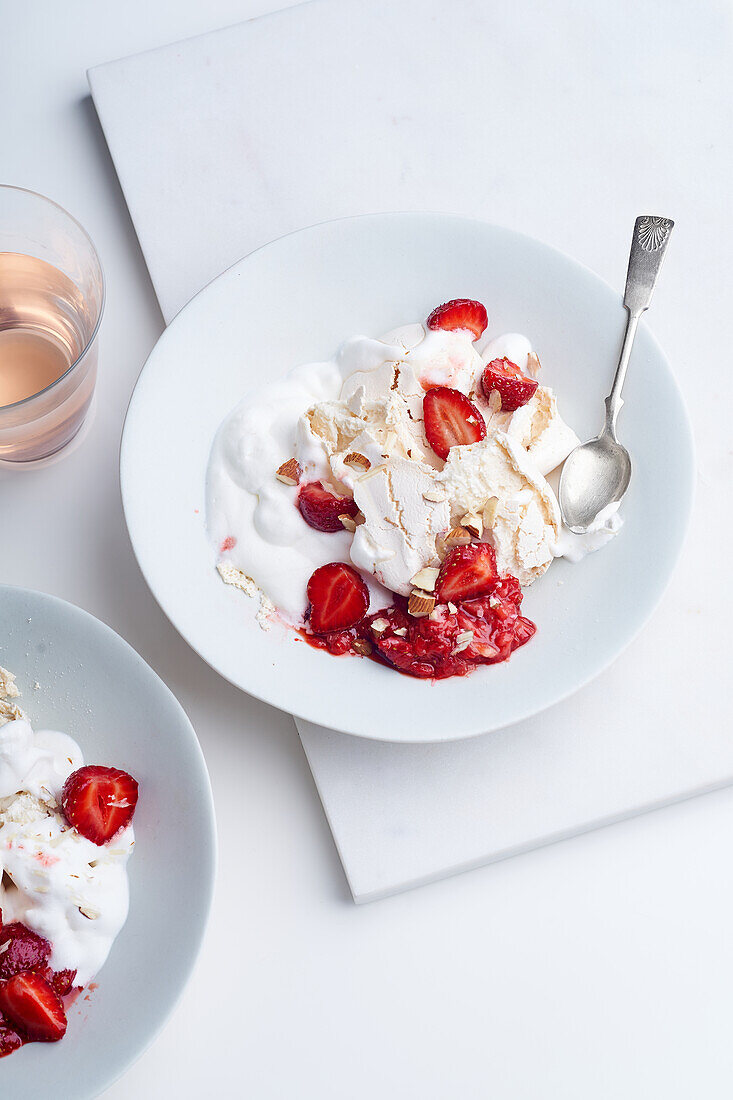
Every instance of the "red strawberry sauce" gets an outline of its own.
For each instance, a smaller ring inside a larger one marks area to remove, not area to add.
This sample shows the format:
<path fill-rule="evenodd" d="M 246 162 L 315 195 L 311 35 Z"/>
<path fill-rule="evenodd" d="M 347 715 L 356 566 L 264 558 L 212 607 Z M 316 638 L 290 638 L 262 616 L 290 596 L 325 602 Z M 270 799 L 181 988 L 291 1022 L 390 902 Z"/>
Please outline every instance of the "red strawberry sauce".
<path fill-rule="evenodd" d="M 479 665 L 506 661 L 513 651 L 529 641 L 536 631 L 536 625 L 520 613 L 522 594 L 518 581 L 511 575 L 500 580 L 491 594 L 452 605 L 455 612 L 446 604 L 436 604 L 436 618 L 416 618 L 407 614 L 407 600 L 397 596 L 394 605 L 369 615 L 354 629 L 319 635 L 300 632 L 309 644 L 338 656 L 356 652 L 354 642 L 367 641 L 373 646 L 370 656 L 402 673 L 420 678 L 437 679 L 466 675 Z M 371 625 L 380 618 L 389 624 L 384 631 L 375 633 Z"/>

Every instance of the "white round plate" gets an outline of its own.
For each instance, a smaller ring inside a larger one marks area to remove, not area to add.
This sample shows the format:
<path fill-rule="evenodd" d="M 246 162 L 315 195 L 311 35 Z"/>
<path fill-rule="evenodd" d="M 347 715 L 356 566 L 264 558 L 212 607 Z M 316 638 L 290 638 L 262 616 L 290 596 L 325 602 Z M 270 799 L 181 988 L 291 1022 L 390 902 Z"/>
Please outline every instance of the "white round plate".
<path fill-rule="evenodd" d="M 613 543 L 576 566 L 560 560 L 527 591 L 523 611 L 538 624 L 538 635 L 505 664 L 480 668 L 469 676 L 432 683 L 405 677 L 372 661 L 318 652 L 284 629 L 264 633 L 255 622 L 255 603 L 219 581 L 205 528 L 205 477 L 210 446 L 220 422 L 247 390 L 277 378 L 297 364 L 328 358 L 345 338 L 357 333 L 377 336 L 401 324 L 425 318 L 434 306 L 453 297 L 479 298 L 488 307 L 491 335 L 511 331 L 527 333 L 542 361 L 542 378 L 557 391 L 564 416 L 583 439 L 598 432 L 626 319 L 619 295 L 592 273 L 559 252 L 514 232 L 455 216 L 413 213 L 364 216 L 317 225 L 273 242 L 235 265 L 194 297 L 163 334 L 137 382 L 126 421 L 121 452 L 121 483 L 126 519 L 137 558 L 154 596 L 184 638 L 219 673 L 246 691 L 300 717 L 353 734 L 390 741 L 423 742 L 462 738 L 499 728 L 537 713 L 581 687 L 611 662 L 637 633 L 659 600 L 678 556 L 691 507 L 693 456 L 690 426 L 676 382 L 657 343 L 643 324 L 633 352 L 619 431 L 634 460 L 634 476 L 623 510 L 625 526 Z"/>
<path fill-rule="evenodd" d="M 134 823 L 137 844 L 129 864 L 130 914 L 97 978 L 94 991 L 79 998 L 70 1006 L 68 1033 L 58 1044 L 30 1044 L 0 1061 L 0 1095 L 15 1100 L 62 1097 L 86 1100 L 108 1088 L 148 1047 L 172 1011 L 185 986 L 199 952 L 212 900 L 216 859 L 215 825 L 211 789 L 203 756 L 191 724 L 169 689 L 126 642 L 93 616 L 57 598 L 24 589 L 0 586 L 0 663 L 15 673 L 22 696 L 18 701 L 36 728 L 59 729 L 72 735 L 80 745 L 86 763 L 117 765 L 135 776 L 141 787 Z"/>

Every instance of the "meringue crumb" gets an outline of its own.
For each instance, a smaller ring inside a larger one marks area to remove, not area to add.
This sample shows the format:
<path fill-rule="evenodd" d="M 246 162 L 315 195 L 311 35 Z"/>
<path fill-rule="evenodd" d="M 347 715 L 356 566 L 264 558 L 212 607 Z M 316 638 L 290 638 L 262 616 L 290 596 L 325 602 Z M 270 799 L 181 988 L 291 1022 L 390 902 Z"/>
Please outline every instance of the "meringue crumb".
<path fill-rule="evenodd" d="M 15 682 L 16 677 L 6 669 L 0 666 L 0 698 L 7 699 L 12 698 L 16 698 L 20 696 L 20 692 Z"/>
<path fill-rule="evenodd" d="M 264 593 L 260 593 L 260 606 L 255 617 L 258 624 L 262 630 L 268 631 L 271 629 L 273 618 L 276 613 L 276 608 L 274 604 Z"/>
<path fill-rule="evenodd" d="M 253 598 L 259 595 L 260 605 L 255 618 L 261 629 L 267 631 L 271 629 L 273 618 L 276 614 L 275 604 L 261 591 L 252 578 L 248 576 L 227 562 L 219 562 L 216 567 L 224 583 L 237 588 L 245 593 L 248 597 Z"/>
<path fill-rule="evenodd" d="M 248 596 L 252 598 L 257 594 L 258 588 L 255 582 L 248 576 L 228 562 L 221 562 L 217 564 L 217 570 L 224 583 L 240 589 Z"/>
<path fill-rule="evenodd" d="M 19 719 L 24 719 L 26 716 L 20 707 L 12 701 L 20 696 L 20 692 L 15 682 L 15 676 L 0 665 L 0 726 Z"/>

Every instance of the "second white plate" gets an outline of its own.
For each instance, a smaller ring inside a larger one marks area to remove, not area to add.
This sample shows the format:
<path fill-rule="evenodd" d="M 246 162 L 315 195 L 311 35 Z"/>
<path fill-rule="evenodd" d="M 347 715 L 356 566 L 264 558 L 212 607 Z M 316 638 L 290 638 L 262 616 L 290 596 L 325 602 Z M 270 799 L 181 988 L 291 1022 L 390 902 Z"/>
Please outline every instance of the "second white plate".
<path fill-rule="evenodd" d="M 537 636 L 506 664 L 481 668 L 468 677 L 432 683 L 404 677 L 369 660 L 330 657 L 284 630 L 261 631 L 255 620 L 256 604 L 219 580 L 205 529 L 205 476 L 211 443 L 219 423 L 245 392 L 303 362 L 328 358 L 344 339 L 357 331 L 376 336 L 402 323 L 426 317 L 434 306 L 452 297 L 475 297 L 487 305 L 492 336 L 505 331 L 526 332 L 541 357 L 544 380 L 557 391 L 564 416 L 583 439 L 598 432 L 626 318 L 619 295 L 583 266 L 537 241 L 498 227 L 449 215 L 391 214 L 347 219 L 311 227 L 279 240 L 250 255 L 206 287 L 173 321 L 148 359 L 132 396 L 121 449 L 121 483 L 126 519 L 137 558 L 154 596 L 184 638 L 213 668 L 242 689 L 293 714 L 342 731 L 381 740 L 419 742 L 458 739 L 496 729 L 536 714 L 582 686 L 616 658 L 648 618 L 667 584 L 682 543 L 692 500 L 693 458 L 691 430 L 676 382 L 661 350 L 645 326 L 638 335 L 618 430 L 634 461 L 634 478 L 623 508 L 625 526 L 614 543 L 575 566 L 560 560 L 527 592 L 523 609 L 538 625 Z"/>

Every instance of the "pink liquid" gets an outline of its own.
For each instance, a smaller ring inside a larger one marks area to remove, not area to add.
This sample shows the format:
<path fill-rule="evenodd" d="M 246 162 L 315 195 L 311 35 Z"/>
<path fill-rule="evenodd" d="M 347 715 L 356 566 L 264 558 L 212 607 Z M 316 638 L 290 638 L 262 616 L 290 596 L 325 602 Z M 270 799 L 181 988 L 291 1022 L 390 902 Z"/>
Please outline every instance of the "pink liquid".
<path fill-rule="evenodd" d="M 96 347 L 56 389 L 43 393 L 51 385 L 61 379 L 82 354 L 92 334 L 93 322 L 81 292 L 67 276 L 47 262 L 27 255 L 0 252 L 0 457 L 7 459 L 37 458 L 52 453 L 68 442 L 80 427 L 93 392 L 96 370 Z M 8 407 L 39 394 L 35 401 L 12 409 Z"/>

